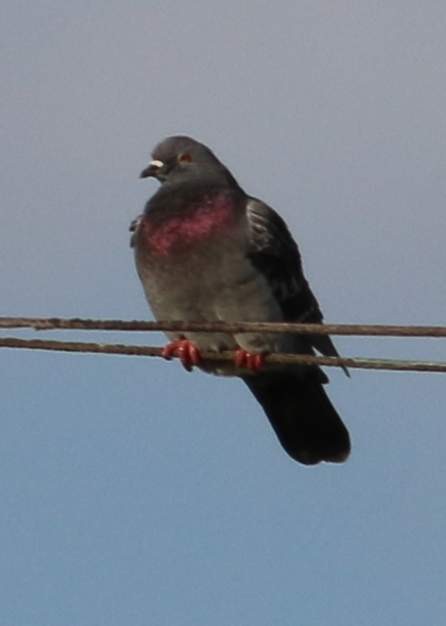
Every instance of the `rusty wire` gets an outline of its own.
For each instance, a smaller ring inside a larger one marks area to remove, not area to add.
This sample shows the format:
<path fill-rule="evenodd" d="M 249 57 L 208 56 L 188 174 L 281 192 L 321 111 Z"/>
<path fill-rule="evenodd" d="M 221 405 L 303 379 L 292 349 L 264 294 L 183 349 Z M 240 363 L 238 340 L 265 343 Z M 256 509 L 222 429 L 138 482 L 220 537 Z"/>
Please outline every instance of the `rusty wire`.
<path fill-rule="evenodd" d="M 253 332 L 344 335 L 402 337 L 446 337 L 446 326 L 408 326 L 386 325 L 318 324 L 238 322 L 208 322 L 162 321 L 156 322 L 138 321 L 47 318 L 0 317 L 0 329 L 31 328 L 35 330 L 53 330 L 57 329 L 84 330 L 145 331 L 169 331 L 184 332 L 188 331 L 242 333 Z M 446 362 L 411 360 L 346 357 L 331 357 L 296 354 L 275 353 L 266 355 L 265 362 L 271 364 L 295 364 L 332 366 L 365 369 L 424 372 L 446 372 Z M 162 356 L 162 349 L 157 347 L 117 344 L 60 341 L 6 337 L 0 339 L 0 348 L 23 349 L 138 356 Z M 216 352 L 208 351 L 201 354 L 204 361 L 228 361 L 234 358 L 233 352 L 228 351 Z"/>
<path fill-rule="evenodd" d="M 265 356 L 265 364 L 286 364 L 319 365 L 366 369 L 401 371 L 434 372 L 446 372 L 446 362 L 440 362 L 367 358 L 335 357 L 327 357 L 298 354 L 274 353 Z M 0 348 L 10 348 L 55 351 L 138 356 L 162 356 L 162 348 L 147 346 L 82 342 L 72 342 L 48 340 L 30 340 L 15 338 L 0 338 Z M 234 359 L 234 353 L 230 351 L 215 352 L 209 351 L 201 351 L 202 361 L 229 361 Z"/>
<path fill-rule="evenodd" d="M 408 337 L 446 337 L 446 326 L 375 325 L 353 324 L 317 324 L 289 322 L 234 322 L 212 321 L 146 321 L 104 320 L 69 318 L 58 318 L 0 317 L 0 329 L 23 328 L 31 328 L 35 330 L 51 330 L 62 329 L 118 331 L 176 331 L 180 332 L 191 331 L 240 333 L 255 332 L 280 333 L 284 332 L 302 334 L 365 336 Z"/>

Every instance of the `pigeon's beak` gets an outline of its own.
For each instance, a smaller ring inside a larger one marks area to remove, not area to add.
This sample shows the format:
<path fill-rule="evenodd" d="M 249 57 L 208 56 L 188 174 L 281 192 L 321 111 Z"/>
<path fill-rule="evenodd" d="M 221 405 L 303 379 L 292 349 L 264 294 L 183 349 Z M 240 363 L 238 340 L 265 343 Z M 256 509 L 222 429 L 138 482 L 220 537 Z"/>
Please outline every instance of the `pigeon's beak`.
<path fill-rule="evenodd" d="M 144 178 L 153 177 L 158 178 L 161 170 L 164 165 L 164 162 L 157 160 L 152 160 L 149 164 L 140 174 L 140 178 Z"/>

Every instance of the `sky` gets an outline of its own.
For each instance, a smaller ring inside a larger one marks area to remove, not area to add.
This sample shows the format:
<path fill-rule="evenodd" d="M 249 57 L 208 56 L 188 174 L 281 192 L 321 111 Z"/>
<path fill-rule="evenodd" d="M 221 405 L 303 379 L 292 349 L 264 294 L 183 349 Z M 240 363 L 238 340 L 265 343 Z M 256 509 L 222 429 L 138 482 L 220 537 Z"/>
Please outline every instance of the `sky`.
<path fill-rule="evenodd" d="M 426 324 L 445 324 L 446 70 L 446 4 L 435 1 L 262 1 L 214 3 L 204 1 L 3 1 L 0 8 L 2 97 L 0 102 L 1 130 L 0 315 L 152 319 L 135 272 L 127 227 L 157 187 L 156 182 L 137 180 L 156 142 L 173 133 L 188 134 L 210 145 L 249 193 L 262 198 L 282 214 L 299 244 L 307 274 L 328 322 Z M 445 611 L 446 544 L 444 375 L 353 371 L 351 379 L 331 370 L 329 394 L 352 433 L 353 451 L 347 464 L 305 467 L 290 460 L 280 447 L 263 413 L 240 381 L 184 372 L 178 363 L 145 358 L 16 351 L 0 349 L 2 434 L 0 441 L 0 626 L 284 625 L 407 626 L 443 624 Z M 335 343 L 344 355 L 445 359 L 444 340 L 337 338 Z M 163 336 L 53 332 L 50 337 L 163 345 Z M 33 338 L 36 333 L 21 331 L 8 334 Z"/>

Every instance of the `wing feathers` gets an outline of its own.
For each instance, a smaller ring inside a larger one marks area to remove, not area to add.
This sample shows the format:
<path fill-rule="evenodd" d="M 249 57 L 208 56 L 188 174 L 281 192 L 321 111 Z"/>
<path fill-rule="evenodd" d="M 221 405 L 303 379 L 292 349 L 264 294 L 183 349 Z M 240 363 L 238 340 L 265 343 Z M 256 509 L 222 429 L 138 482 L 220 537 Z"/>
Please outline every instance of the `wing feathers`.
<path fill-rule="evenodd" d="M 301 258 L 297 245 L 291 235 L 284 221 L 272 208 L 255 198 L 249 198 L 246 207 L 246 215 L 248 224 L 249 250 L 248 255 L 253 263 L 266 277 L 276 298 L 279 302 L 286 321 L 290 321 L 314 323 L 322 323 L 323 317 L 317 301 L 308 284 L 303 273 Z M 328 356 L 339 356 L 330 337 L 323 335 L 308 336 L 309 343 L 321 353 Z"/>

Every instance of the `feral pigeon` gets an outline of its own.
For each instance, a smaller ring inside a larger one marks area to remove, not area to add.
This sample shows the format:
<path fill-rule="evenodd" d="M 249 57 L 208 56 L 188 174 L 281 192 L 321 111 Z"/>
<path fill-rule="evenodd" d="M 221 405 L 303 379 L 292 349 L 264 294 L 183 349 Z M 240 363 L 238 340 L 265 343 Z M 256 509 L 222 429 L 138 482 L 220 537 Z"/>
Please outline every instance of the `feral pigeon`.
<path fill-rule="evenodd" d="M 322 315 L 317 301 L 304 277 L 299 249 L 280 215 L 262 201 L 245 193 L 230 172 L 205 145 L 185 136 L 172 136 L 155 146 L 149 166 L 140 174 L 142 178 L 155 177 L 161 184 L 131 228 L 136 265 L 147 299 L 156 318 L 162 320 L 207 321 L 309 322 L 322 323 Z M 253 333 L 245 334 L 185 332 L 168 334 L 170 341 L 162 353 L 167 359 L 177 355 L 188 370 L 196 365 L 208 372 L 241 377 L 261 405 L 284 448 L 293 459 L 305 464 L 314 464 L 321 461 L 342 462 L 348 457 L 350 450 L 349 434 L 322 386 L 329 380 L 318 366 L 268 364 L 264 356 L 274 352 L 338 355 L 328 335 L 313 335 Z M 234 350 L 234 361 L 203 361 L 200 352 Z"/>

